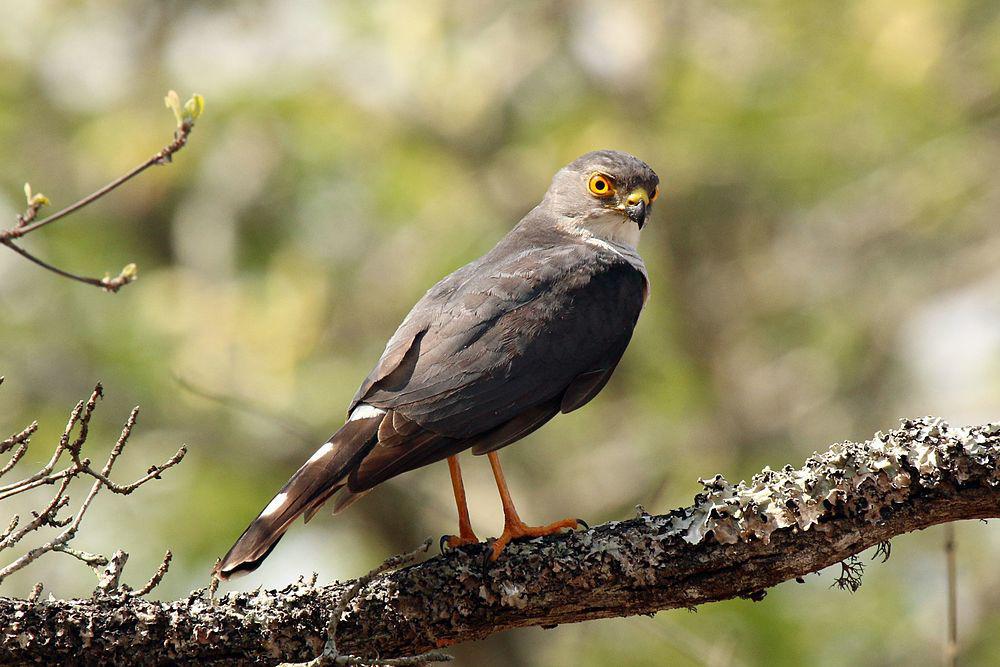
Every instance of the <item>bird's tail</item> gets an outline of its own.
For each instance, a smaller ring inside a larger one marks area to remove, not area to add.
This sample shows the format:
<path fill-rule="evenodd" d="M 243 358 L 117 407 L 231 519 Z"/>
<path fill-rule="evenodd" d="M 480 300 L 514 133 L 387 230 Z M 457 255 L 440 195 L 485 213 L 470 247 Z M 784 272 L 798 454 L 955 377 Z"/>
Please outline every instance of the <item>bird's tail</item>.
<path fill-rule="evenodd" d="M 255 570 L 271 552 L 285 532 L 299 515 L 306 514 L 307 521 L 326 500 L 347 483 L 347 477 L 376 442 L 378 429 L 383 417 L 382 411 L 373 411 L 371 417 L 350 420 L 321 447 L 313 455 L 291 478 L 245 530 L 235 543 L 215 567 L 214 574 L 223 579 Z"/>

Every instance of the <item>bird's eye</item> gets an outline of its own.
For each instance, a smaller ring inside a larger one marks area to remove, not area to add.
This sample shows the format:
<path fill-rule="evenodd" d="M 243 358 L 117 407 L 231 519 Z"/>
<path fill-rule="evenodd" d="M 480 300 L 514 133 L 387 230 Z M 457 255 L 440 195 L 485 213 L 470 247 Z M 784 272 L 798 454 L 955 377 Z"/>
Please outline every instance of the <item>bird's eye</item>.
<path fill-rule="evenodd" d="M 655 201 L 658 197 L 660 193 L 660 189 L 658 185 L 657 185 L 654 190 L 650 198 L 650 203 L 655 202 Z"/>
<path fill-rule="evenodd" d="M 589 189 L 591 193 L 599 197 L 606 197 L 612 195 L 615 190 L 610 180 L 605 176 L 601 174 L 594 174 L 589 181 Z"/>

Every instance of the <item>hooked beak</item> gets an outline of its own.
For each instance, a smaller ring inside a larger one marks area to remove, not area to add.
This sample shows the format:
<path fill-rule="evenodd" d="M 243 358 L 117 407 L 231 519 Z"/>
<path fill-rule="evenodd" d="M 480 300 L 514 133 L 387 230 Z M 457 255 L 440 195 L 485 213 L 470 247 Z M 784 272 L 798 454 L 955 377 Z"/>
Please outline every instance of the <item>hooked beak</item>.
<path fill-rule="evenodd" d="M 625 209 L 626 215 L 642 229 L 646 222 L 650 203 L 649 196 L 645 189 L 640 187 L 630 193 L 626 199 L 625 204 Z"/>

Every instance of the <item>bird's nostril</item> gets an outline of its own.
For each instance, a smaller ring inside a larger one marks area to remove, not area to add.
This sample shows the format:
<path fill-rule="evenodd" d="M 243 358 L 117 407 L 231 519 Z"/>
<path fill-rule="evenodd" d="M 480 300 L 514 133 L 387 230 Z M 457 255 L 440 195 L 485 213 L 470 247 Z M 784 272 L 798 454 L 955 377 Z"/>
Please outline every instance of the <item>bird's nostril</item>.
<path fill-rule="evenodd" d="M 640 189 L 630 193 L 626 199 L 626 205 L 633 206 L 640 204 L 640 203 L 648 205 L 649 201 L 648 195 L 644 190 Z"/>

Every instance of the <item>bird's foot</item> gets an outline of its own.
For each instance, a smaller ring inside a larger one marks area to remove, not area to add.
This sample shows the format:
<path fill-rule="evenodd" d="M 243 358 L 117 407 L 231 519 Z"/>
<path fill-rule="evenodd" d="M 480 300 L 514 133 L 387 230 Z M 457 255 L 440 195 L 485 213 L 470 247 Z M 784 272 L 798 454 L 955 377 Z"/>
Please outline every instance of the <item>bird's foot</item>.
<path fill-rule="evenodd" d="M 476 535 L 472 531 L 458 535 L 443 535 L 440 539 L 439 547 L 441 552 L 463 546 L 474 544 L 478 544 L 480 541 Z"/>
<path fill-rule="evenodd" d="M 504 549 L 512 540 L 523 537 L 537 537 L 551 535 L 567 529 L 572 530 L 582 527 L 587 528 L 586 522 L 572 517 L 543 526 L 530 526 L 519 520 L 506 522 L 503 533 L 493 541 L 488 561 L 492 562 L 496 560 Z"/>

